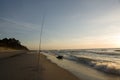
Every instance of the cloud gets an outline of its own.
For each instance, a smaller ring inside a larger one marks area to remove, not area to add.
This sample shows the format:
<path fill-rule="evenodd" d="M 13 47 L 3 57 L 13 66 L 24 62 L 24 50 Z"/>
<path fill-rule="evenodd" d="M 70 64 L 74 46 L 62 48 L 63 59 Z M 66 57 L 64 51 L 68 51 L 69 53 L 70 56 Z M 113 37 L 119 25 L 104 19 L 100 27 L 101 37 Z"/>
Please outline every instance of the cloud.
<path fill-rule="evenodd" d="M 7 33 L 13 33 L 24 34 L 29 33 L 32 32 L 30 33 L 34 32 L 38 32 L 38 34 L 40 30 L 38 29 L 40 29 L 38 25 L 31 24 L 27 23 L 21 23 L 10 20 L 2 18 L 0 18 L 0 29 L 1 27 L 0 32 L 4 33 L 2 32 Z"/>

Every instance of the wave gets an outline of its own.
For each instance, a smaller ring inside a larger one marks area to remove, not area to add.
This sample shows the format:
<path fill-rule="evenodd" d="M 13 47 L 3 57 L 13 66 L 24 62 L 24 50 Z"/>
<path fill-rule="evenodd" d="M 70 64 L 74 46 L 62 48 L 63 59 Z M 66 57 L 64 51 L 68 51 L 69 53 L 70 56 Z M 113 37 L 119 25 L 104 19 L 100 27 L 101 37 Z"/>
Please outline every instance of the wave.
<path fill-rule="evenodd" d="M 111 74 L 120 75 L 120 64 L 115 62 L 104 60 L 98 60 L 86 57 L 80 57 L 72 56 L 72 55 L 68 58 L 67 59 L 75 61 L 79 63 L 85 64 L 86 65 L 91 66 L 91 67 L 104 72 Z"/>
<path fill-rule="evenodd" d="M 89 51 L 89 53 L 92 53 L 104 55 L 120 55 L 120 53 L 116 52 L 98 52 L 100 51 L 97 52 Z"/>
<path fill-rule="evenodd" d="M 88 49 L 84 50 L 59 50 L 59 51 L 57 50 L 51 51 L 47 53 L 52 53 L 52 55 L 57 56 L 55 55 L 60 55 L 64 56 L 64 59 L 66 59 L 74 61 L 78 63 L 81 63 L 89 66 L 93 68 L 101 71 L 104 72 L 117 75 L 120 75 L 120 61 L 119 63 L 120 59 L 120 55 L 119 57 L 120 54 L 119 49 Z"/>
<path fill-rule="evenodd" d="M 96 69 L 109 73 L 113 74 L 120 75 L 120 65 L 118 65 L 118 63 L 109 62 L 105 61 L 107 62 L 90 62 L 95 65 L 93 67 Z"/>

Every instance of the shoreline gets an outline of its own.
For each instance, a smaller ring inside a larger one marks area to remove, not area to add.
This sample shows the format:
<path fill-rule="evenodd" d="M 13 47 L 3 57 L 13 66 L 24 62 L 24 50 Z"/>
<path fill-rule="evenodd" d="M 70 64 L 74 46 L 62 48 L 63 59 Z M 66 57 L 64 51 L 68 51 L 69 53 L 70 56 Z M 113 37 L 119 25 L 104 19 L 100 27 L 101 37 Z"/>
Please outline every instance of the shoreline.
<path fill-rule="evenodd" d="M 48 59 L 47 58 L 45 55 L 41 54 L 40 57 L 40 64 L 43 68 L 42 77 L 43 80 L 81 80 L 74 75 L 68 71 L 63 68 L 60 67 L 56 64 L 52 62 Z M 43 64 L 43 62 L 44 62 L 44 63 Z M 47 76 L 47 77 L 46 78 L 46 76 Z"/>
<path fill-rule="evenodd" d="M 116 80 L 120 79 L 120 77 L 116 75 L 110 74 L 105 73 L 95 69 L 89 66 L 85 65 L 81 63 L 77 63 L 77 62 L 65 59 L 61 60 L 58 60 L 53 53 L 53 55 L 46 54 L 45 52 L 45 54 L 43 53 L 46 57 L 47 55 L 47 59 L 48 59 L 52 62 L 56 64 L 62 68 L 68 71 L 79 78 L 79 79 L 86 80 Z"/>

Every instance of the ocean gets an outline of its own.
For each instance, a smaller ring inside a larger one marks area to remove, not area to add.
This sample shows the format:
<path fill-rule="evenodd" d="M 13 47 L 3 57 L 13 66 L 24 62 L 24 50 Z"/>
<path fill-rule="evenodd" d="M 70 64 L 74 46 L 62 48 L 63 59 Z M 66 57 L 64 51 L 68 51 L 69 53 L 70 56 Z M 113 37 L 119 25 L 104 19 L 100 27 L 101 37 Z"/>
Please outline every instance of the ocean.
<path fill-rule="evenodd" d="M 52 62 L 65 69 L 72 73 L 78 77 L 83 79 L 84 80 L 120 80 L 120 49 L 118 48 L 109 48 L 105 49 L 103 48 L 101 49 L 75 49 L 71 50 L 73 49 L 63 50 L 50 50 L 44 51 L 44 53 L 43 54 L 47 56 L 48 59 L 52 61 Z M 60 55 L 64 57 L 62 60 L 60 60 L 56 58 L 59 54 Z"/>

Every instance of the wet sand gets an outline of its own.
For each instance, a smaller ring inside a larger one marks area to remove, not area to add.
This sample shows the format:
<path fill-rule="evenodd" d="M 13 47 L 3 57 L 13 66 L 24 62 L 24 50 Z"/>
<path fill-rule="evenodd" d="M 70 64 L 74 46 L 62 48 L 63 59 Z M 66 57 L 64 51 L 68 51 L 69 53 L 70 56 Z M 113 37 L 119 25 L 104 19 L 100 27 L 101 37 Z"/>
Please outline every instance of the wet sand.
<path fill-rule="evenodd" d="M 69 72 L 57 66 L 56 64 L 52 63 L 48 60 L 45 59 L 47 58 L 43 55 L 40 55 L 40 66 L 41 64 L 43 68 L 42 75 L 42 79 L 45 80 L 79 80 L 79 79 Z"/>
<path fill-rule="evenodd" d="M 0 53 L 3 57 L 3 54 L 7 55 L 9 54 L 7 53 L 11 54 L 15 54 L 11 56 L 7 56 L 7 58 L 4 58 L 0 59 L 0 80 L 81 80 L 79 79 L 75 76 L 69 72 L 59 67 L 55 64 L 51 62 L 47 59 L 46 58 L 44 55 L 40 55 L 40 62 L 39 67 L 39 71 L 38 73 L 37 58 L 37 54 L 35 53 L 26 52 L 26 54 L 24 51 L 24 54 L 20 54 L 15 56 L 16 52 L 9 52 L 11 53 L 7 52 L 6 52 L 7 54 L 6 54 L 2 52 L 0 52 Z M 21 53 L 23 53 L 22 51 Z"/>

